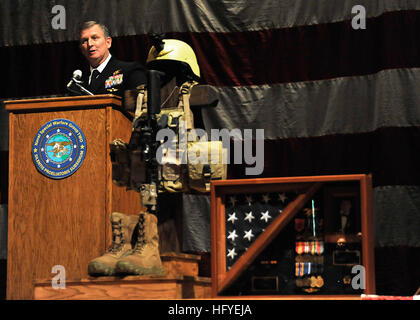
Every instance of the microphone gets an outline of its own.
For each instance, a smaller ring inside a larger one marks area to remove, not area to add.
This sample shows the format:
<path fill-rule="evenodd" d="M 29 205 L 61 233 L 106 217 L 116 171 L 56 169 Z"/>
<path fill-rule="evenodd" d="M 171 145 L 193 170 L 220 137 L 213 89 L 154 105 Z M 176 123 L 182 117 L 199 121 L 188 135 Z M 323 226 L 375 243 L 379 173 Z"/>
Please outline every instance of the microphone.
<path fill-rule="evenodd" d="M 90 95 L 95 95 L 89 91 L 82 86 L 83 82 L 81 80 L 82 75 L 82 71 L 80 70 L 74 70 L 72 78 L 67 85 L 67 89 L 72 92 L 78 94 L 82 93 Z M 73 87 L 77 87 L 78 91 L 77 89 Z"/>
<path fill-rule="evenodd" d="M 77 80 L 81 80 L 82 75 L 82 71 L 80 70 L 75 70 L 73 73 L 73 79 Z"/>
<path fill-rule="evenodd" d="M 67 85 L 67 87 L 70 87 L 71 86 L 73 81 L 75 81 L 79 82 L 81 78 L 82 74 L 82 71 L 80 70 L 75 70 L 73 73 L 72 79 L 70 81 Z"/>

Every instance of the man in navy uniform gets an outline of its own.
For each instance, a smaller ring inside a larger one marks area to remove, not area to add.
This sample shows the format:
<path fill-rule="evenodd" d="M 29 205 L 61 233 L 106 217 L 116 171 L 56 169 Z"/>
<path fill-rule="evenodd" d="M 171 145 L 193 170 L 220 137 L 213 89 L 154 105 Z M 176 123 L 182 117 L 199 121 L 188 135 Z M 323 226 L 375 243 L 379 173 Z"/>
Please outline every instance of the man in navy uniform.
<path fill-rule="evenodd" d="M 145 69 L 139 62 L 127 62 L 121 61 L 113 57 L 109 50 L 112 43 L 112 39 L 106 26 L 95 21 L 88 21 L 82 25 L 80 33 L 80 48 L 82 53 L 89 63 L 90 67 L 88 72 L 84 72 L 82 79 L 87 90 L 95 94 L 111 94 L 123 96 L 125 90 L 135 89 L 139 85 L 146 83 L 146 74 Z"/>

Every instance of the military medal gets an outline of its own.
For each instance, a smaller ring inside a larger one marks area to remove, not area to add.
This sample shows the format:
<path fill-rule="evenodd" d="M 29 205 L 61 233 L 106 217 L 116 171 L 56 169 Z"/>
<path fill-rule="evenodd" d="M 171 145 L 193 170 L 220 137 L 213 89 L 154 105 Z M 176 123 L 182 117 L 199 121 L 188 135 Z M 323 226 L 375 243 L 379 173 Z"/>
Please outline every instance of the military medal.
<path fill-rule="evenodd" d="M 295 274 L 297 277 L 301 277 L 305 275 L 316 274 L 323 273 L 324 269 L 324 265 L 322 263 L 304 262 L 295 262 Z"/>
<path fill-rule="evenodd" d="M 297 287 L 309 287 L 311 283 L 311 282 L 310 278 L 297 278 L 295 282 Z"/>
<path fill-rule="evenodd" d="M 323 254 L 324 250 L 324 245 L 323 241 L 314 241 L 312 245 L 313 245 L 312 254 L 319 254 L 317 255 Z"/>
<path fill-rule="evenodd" d="M 318 274 L 317 281 L 317 287 L 320 288 L 324 285 L 324 279 L 319 275 Z"/>
<path fill-rule="evenodd" d="M 295 250 L 297 254 L 308 253 L 315 255 L 315 254 L 319 255 L 323 254 L 324 250 L 324 245 L 323 241 L 297 241 Z"/>
<path fill-rule="evenodd" d="M 303 243 L 305 242 L 296 242 L 295 250 L 298 255 L 302 254 L 303 252 L 304 247 Z"/>
<path fill-rule="evenodd" d="M 325 242 L 321 241 L 319 243 L 319 252 L 317 253 L 322 254 L 324 253 L 324 243 Z"/>
<path fill-rule="evenodd" d="M 304 243 L 304 253 L 309 253 L 310 251 L 310 243 L 306 241 Z"/>
<path fill-rule="evenodd" d="M 123 81 L 123 74 L 117 74 L 112 76 L 111 76 L 107 79 L 106 79 L 105 83 L 105 87 L 109 92 L 109 88 L 112 88 L 113 86 L 120 85 Z"/>
<path fill-rule="evenodd" d="M 311 283 L 310 284 L 311 288 L 320 288 L 324 285 L 324 281 L 322 277 L 320 276 L 314 277 L 316 276 L 312 276 L 310 279 Z"/>
<path fill-rule="evenodd" d="M 316 248 L 317 248 L 316 244 L 317 246 L 317 241 L 313 241 L 311 244 L 311 254 L 314 255 L 315 255 L 316 252 L 317 254 Z"/>
<path fill-rule="evenodd" d="M 303 263 L 295 263 L 295 276 L 297 277 L 301 276 L 301 264 Z"/>
<path fill-rule="evenodd" d="M 303 279 L 299 278 L 297 278 L 295 282 L 297 287 L 303 287 Z"/>
<path fill-rule="evenodd" d="M 317 287 L 316 282 L 317 284 L 317 280 L 315 276 L 311 276 L 313 277 L 310 277 L 310 285 L 313 289 L 313 287 Z"/>
<path fill-rule="evenodd" d="M 312 263 L 304 263 L 304 272 L 305 276 L 307 274 L 311 274 L 311 269 Z"/>
<path fill-rule="evenodd" d="M 314 273 L 314 269 L 317 270 L 317 265 L 310 262 L 296 262 L 295 265 L 295 275 L 298 277 L 300 277 Z"/>

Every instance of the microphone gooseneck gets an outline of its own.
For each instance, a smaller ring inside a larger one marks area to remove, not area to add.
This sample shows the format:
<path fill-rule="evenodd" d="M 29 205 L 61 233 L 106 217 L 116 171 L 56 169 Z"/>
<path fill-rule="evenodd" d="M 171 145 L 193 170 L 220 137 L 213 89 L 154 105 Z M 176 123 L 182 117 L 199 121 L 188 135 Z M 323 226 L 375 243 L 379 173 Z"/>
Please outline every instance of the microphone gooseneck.
<path fill-rule="evenodd" d="M 94 95 L 94 94 L 82 86 L 82 82 L 83 83 L 81 79 L 82 77 L 82 71 L 80 70 L 75 70 L 73 73 L 72 79 L 70 81 L 67 85 L 67 89 L 72 92 L 80 95 L 81 94 Z"/>

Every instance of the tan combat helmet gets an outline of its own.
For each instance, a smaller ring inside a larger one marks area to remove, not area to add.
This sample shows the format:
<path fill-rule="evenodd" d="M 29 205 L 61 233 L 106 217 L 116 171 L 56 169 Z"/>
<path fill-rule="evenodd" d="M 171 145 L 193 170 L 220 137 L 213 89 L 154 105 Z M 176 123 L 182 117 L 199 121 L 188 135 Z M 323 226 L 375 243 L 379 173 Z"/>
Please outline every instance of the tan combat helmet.
<path fill-rule="evenodd" d="M 150 50 L 146 62 L 147 69 L 152 69 L 162 71 L 166 73 L 170 76 L 175 76 L 178 78 L 182 78 L 185 80 L 193 80 L 198 81 L 200 77 L 200 71 L 194 51 L 188 44 L 182 41 L 174 39 L 163 39 L 154 43 L 154 44 Z"/>

